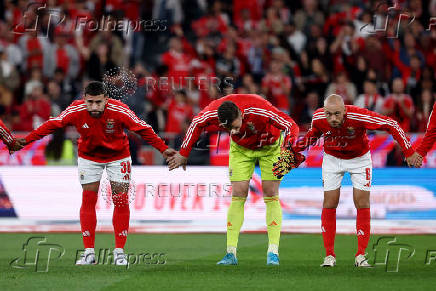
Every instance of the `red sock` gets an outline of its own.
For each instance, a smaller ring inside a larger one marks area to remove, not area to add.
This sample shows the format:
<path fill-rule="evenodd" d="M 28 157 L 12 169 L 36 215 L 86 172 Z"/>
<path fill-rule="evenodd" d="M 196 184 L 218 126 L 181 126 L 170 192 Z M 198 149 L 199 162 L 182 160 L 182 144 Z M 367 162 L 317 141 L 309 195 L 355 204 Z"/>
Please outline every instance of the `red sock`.
<path fill-rule="evenodd" d="M 115 239 L 115 248 L 123 248 L 126 242 L 129 226 L 130 211 L 129 208 L 128 196 L 127 193 L 122 193 L 113 195 L 112 199 L 114 204 L 113 221 L 112 219 L 114 229 Z"/>
<path fill-rule="evenodd" d="M 356 254 L 356 256 L 361 255 L 359 254 L 365 255 L 365 251 L 367 247 L 369 241 L 370 235 L 370 208 L 361 208 L 357 210 L 356 226 L 358 245 L 358 250 Z"/>
<path fill-rule="evenodd" d="M 331 208 L 323 208 L 321 217 L 321 221 L 322 225 L 321 226 L 324 245 L 326 252 L 326 256 L 327 256 L 331 255 L 335 257 L 334 249 L 334 245 L 336 230 L 336 210 L 335 208 L 329 209 Z"/>
<path fill-rule="evenodd" d="M 82 232 L 84 248 L 94 248 L 95 239 L 96 219 L 96 212 L 95 207 L 97 200 L 97 192 L 91 191 L 85 191 L 84 189 L 82 196 L 82 204 L 80 210 L 80 216 L 81 232 Z"/>

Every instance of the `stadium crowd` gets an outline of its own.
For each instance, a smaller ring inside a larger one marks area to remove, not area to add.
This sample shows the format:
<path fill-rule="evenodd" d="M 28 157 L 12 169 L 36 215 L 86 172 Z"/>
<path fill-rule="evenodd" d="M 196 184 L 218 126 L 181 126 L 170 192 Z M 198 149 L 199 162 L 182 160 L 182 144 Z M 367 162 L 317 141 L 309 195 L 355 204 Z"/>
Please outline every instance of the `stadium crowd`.
<path fill-rule="evenodd" d="M 408 132 L 424 132 L 435 99 L 436 65 L 436 0 L 384 1 L 303 0 L 299 1 L 269 0 L 144 0 L 35 0 L 2 1 L 0 12 L 0 118 L 14 131 L 29 132 L 51 116 L 56 116 L 74 100 L 80 98 L 82 90 L 90 80 L 102 80 L 104 72 L 117 67 L 128 67 L 138 79 L 138 87 L 135 93 L 124 100 L 138 116 L 147 121 L 158 134 L 172 140 L 181 138 L 194 115 L 211 101 L 229 93 L 250 93 L 261 94 L 279 109 L 289 114 L 300 125 L 302 132 L 308 129 L 314 111 L 320 107 L 325 96 L 332 93 L 340 94 L 348 104 L 354 104 L 392 117 Z M 169 80 L 169 86 L 160 86 L 161 80 Z M 59 140 L 65 138 L 61 132 Z"/>

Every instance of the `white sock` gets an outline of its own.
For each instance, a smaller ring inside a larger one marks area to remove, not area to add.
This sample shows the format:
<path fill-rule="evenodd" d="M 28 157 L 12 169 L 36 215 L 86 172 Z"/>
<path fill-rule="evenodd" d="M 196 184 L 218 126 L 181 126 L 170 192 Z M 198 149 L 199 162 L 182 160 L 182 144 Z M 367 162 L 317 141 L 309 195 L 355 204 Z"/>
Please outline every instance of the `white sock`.
<path fill-rule="evenodd" d="M 268 249 L 267 253 L 268 252 L 271 252 L 278 255 L 278 250 L 279 246 L 275 244 L 269 244 Z"/>
<path fill-rule="evenodd" d="M 88 254 L 92 253 L 95 254 L 94 248 L 85 248 L 85 252 L 83 253 Z"/>
<path fill-rule="evenodd" d="M 232 246 L 227 246 L 227 253 L 230 253 L 234 254 L 235 258 L 236 257 L 237 249 L 236 247 Z"/>
<path fill-rule="evenodd" d="M 115 248 L 114 251 L 114 253 L 118 253 L 116 254 L 120 253 L 124 253 L 124 252 L 123 248 Z"/>

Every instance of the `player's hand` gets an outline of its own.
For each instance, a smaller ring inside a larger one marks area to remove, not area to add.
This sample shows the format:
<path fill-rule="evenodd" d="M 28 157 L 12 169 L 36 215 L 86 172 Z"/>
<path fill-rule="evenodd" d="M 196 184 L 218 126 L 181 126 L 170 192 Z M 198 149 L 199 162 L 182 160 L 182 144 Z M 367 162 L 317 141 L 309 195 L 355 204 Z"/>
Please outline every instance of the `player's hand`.
<path fill-rule="evenodd" d="M 421 155 L 416 152 L 415 151 L 412 155 L 406 158 L 406 161 L 409 167 L 415 167 L 417 168 L 422 166 L 423 158 Z"/>
<path fill-rule="evenodd" d="M 162 154 L 165 159 L 169 159 L 167 158 L 174 156 L 177 152 L 177 151 L 171 148 L 169 148 L 165 150 Z"/>
<path fill-rule="evenodd" d="M 280 179 L 281 178 L 286 174 L 293 169 L 298 167 L 305 159 L 304 155 L 301 154 L 297 152 L 297 153 L 291 148 L 293 147 L 290 147 L 286 148 L 282 148 L 281 153 L 276 163 L 273 164 L 273 175 Z"/>
<path fill-rule="evenodd" d="M 169 158 L 167 158 L 168 166 L 169 164 L 169 169 L 170 171 L 179 167 L 182 166 L 184 170 L 186 170 L 187 158 L 183 156 L 178 152 Z"/>
<path fill-rule="evenodd" d="M 24 138 L 20 138 L 18 139 L 14 139 L 14 140 L 10 146 L 8 147 L 9 153 L 10 154 L 12 154 L 16 152 L 17 151 L 21 150 L 26 144 L 26 140 Z"/>

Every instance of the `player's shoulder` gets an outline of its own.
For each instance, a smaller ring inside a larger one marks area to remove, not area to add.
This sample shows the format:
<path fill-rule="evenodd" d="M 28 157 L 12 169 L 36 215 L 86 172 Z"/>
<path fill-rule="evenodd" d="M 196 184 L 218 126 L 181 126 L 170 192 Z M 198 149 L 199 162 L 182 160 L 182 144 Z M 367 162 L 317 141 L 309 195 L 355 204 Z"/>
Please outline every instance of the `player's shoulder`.
<path fill-rule="evenodd" d="M 314 121 L 318 120 L 325 119 L 325 114 L 323 108 L 320 108 L 316 110 L 313 114 L 312 120 Z"/>
<path fill-rule="evenodd" d="M 360 107 L 355 105 L 346 105 L 346 112 L 348 113 L 365 114 L 370 114 L 371 112 L 371 111 L 365 108 Z"/>
<path fill-rule="evenodd" d="M 108 105 L 119 106 L 129 109 L 129 107 L 124 103 L 122 101 L 110 98 L 108 100 Z"/>
<path fill-rule="evenodd" d="M 83 99 L 77 99 L 79 100 L 74 100 L 70 105 L 69 107 L 73 107 L 84 106 L 84 104 L 85 104 Z"/>

